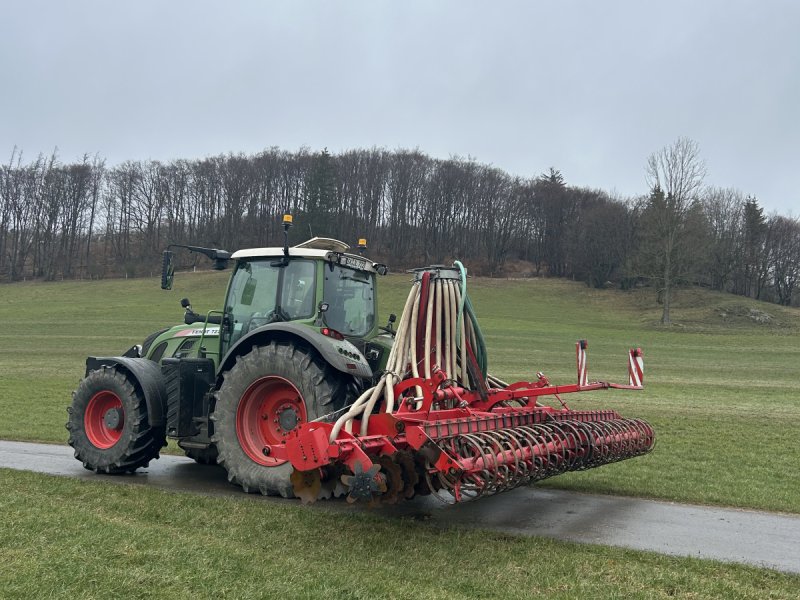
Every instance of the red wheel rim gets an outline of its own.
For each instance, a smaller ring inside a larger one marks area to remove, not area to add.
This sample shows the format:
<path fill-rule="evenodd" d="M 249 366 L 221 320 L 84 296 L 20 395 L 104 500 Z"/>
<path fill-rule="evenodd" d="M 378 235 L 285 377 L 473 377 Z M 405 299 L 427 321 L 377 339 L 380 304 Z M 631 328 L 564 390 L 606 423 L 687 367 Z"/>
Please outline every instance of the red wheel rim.
<path fill-rule="evenodd" d="M 299 424 L 307 421 L 306 409 L 302 396 L 296 387 L 288 380 L 278 376 L 265 376 L 252 383 L 244 393 L 239 403 L 236 416 L 236 432 L 241 447 L 250 459 L 262 466 L 277 466 L 287 461 L 269 457 L 269 447 L 284 442 L 288 434 Z"/>
<path fill-rule="evenodd" d="M 120 398 L 112 391 L 105 390 L 95 394 L 88 403 L 84 416 L 84 427 L 89 440 L 96 448 L 107 449 L 115 445 L 120 439 L 124 423 L 124 410 Z"/>

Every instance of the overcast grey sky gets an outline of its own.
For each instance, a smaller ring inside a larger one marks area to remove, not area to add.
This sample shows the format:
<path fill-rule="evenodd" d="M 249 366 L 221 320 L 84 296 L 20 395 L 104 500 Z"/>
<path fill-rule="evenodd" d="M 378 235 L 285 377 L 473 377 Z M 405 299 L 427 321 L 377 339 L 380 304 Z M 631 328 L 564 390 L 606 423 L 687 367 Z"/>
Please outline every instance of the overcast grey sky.
<path fill-rule="evenodd" d="M 562 171 L 568 183 L 601 188 L 624 196 L 645 193 L 644 168 L 647 155 L 683 135 L 697 140 L 708 167 L 707 184 L 736 187 L 758 198 L 767 211 L 800 214 L 800 2 L 785 1 L 554 2 L 439 2 L 431 1 L 269 2 L 143 1 L 119 2 L 0 0 L 0 159 L 18 145 L 28 157 L 57 148 L 64 161 L 99 152 L 111 165 L 127 159 L 194 158 L 231 151 L 251 153 L 270 147 L 342 150 L 356 147 L 415 148 L 437 157 L 469 156 L 527 178 L 554 166 Z"/>

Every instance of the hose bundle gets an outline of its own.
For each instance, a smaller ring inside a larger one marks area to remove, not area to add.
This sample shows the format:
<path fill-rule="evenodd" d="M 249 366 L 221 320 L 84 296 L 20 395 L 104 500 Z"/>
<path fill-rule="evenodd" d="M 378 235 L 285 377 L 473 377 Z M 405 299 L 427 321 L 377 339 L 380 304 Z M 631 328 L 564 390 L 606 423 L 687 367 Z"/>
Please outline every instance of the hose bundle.
<path fill-rule="evenodd" d="M 351 433 L 354 419 L 361 418 L 360 435 L 367 435 L 369 417 L 379 404 L 384 412 L 391 413 L 395 408 L 394 385 L 408 378 L 424 377 L 429 380 L 436 367 L 444 371 L 449 379 L 464 388 L 485 392 L 488 386 L 503 387 L 503 382 L 487 374 L 487 360 L 485 343 L 466 289 L 466 268 L 457 260 L 453 267 L 432 267 L 416 270 L 414 283 L 406 300 L 386 366 L 386 370 L 376 385 L 365 391 L 336 422 L 331 432 L 330 441 L 335 440 L 342 428 Z M 416 396 L 421 396 L 421 390 L 417 389 Z"/>

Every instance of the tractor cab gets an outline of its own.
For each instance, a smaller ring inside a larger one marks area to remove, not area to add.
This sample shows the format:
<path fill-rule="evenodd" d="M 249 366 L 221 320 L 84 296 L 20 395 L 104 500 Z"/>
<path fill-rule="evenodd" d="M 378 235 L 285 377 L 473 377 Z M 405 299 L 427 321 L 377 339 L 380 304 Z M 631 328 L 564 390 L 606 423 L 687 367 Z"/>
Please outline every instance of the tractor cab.
<path fill-rule="evenodd" d="M 352 253 L 348 244 L 331 238 L 315 237 L 295 246 L 288 246 L 288 230 L 291 225 L 291 215 L 284 215 L 284 246 L 242 249 L 233 253 L 218 249 L 171 244 L 164 253 L 162 268 L 162 289 L 171 289 L 173 280 L 173 248 L 183 248 L 206 255 L 213 260 L 215 270 L 233 266 L 222 310 L 212 310 L 207 313 L 194 313 L 188 299 L 180 301 L 186 310 L 183 323 L 194 327 L 177 326 L 161 332 L 151 345 L 144 344 L 138 355 L 160 362 L 162 358 L 207 358 L 213 361 L 215 373 L 228 368 L 239 352 L 247 351 L 249 345 L 263 343 L 266 338 L 289 338 L 311 346 L 338 370 L 361 379 L 370 379 L 374 372 L 381 369 L 393 340 L 392 314 L 389 327 L 377 327 L 376 274 L 386 275 L 388 268 L 363 256 L 367 240 L 359 239 L 359 255 Z"/>
<path fill-rule="evenodd" d="M 373 337 L 376 332 L 376 273 L 385 273 L 386 267 L 346 252 L 350 247 L 340 241 L 324 238 L 314 238 L 302 244 L 286 249 L 277 247 L 239 250 L 232 255 L 235 265 L 226 296 L 222 329 L 221 351 L 223 355 L 241 339 L 257 329 L 276 323 L 294 322 L 325 330 L 330 337 L 357 338 Z"/>

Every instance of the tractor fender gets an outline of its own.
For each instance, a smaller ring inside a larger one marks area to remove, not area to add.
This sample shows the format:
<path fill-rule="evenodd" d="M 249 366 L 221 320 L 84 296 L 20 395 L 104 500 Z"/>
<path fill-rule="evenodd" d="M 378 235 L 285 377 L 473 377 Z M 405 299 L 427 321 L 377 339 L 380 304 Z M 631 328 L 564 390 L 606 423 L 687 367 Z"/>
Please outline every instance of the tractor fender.
<path fill-rule="evenodd" d="M 373 375 L 372 369 L 363 354 L 350 342 L 346 340 L 338 340 L 323 335 L 307 326 L 297 324 L 289 322 L 279 322 L 265 325 L 253 330 L 238 340 L 221 361 L 219 370 L 220 374 L 231 368 L 238 356 L 246 354 L 255 346 L 265 345 L 274 340 L 301 340 L 315 349 L 326 362 L 336 369 L 346 374 L 365 379 L 371 379 Z"/>
<path fill-rule="evenodd" d="M 164 426 L 167 403 L 167 395 L 166 386 L 159 363 L 147 359 L 122 356 L 114 357 L 88 357 L 86 361 L 86 375 L 95 370 L 105 367 L 117 367 L 126 372 L 143 392 L 147 406 L 149 425 L 154 426 Z"/>

